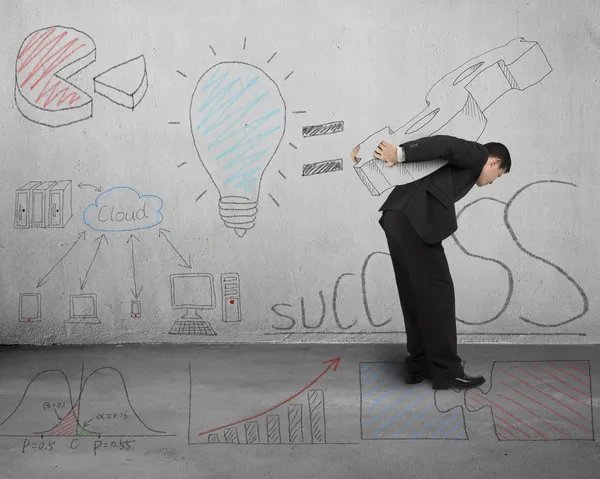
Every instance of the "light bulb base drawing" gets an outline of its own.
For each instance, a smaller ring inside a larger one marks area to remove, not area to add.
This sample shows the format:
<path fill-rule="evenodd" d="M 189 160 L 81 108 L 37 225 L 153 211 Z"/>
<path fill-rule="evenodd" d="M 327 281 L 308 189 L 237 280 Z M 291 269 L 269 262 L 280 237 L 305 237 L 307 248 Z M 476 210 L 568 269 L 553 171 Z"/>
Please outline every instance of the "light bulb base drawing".
<path fill-rule="evenodd" d="M 244 236 L 245 232 L 254 227 L 258 211 L 257 207 L 258 203 L 247 198 L 238 196 L 226 196 L 219 199 L 219 212 L 224 223 L 227 227 L 235 230 L 236 234 L 240 237 Z"/>

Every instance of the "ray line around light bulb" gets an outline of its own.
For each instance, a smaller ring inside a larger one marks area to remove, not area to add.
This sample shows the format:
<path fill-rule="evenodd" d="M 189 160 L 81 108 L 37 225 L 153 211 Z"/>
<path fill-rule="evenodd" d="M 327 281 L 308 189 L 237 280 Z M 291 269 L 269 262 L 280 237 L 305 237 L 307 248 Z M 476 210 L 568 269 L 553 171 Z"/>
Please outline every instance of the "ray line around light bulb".
<path fill-rule="evenodd" d="M 211 46 L 213 45 L 209 45 L 210 48 L 215 56 L 216 56 L 216 53 L 213 47 Z"/>
<path fill-rule="evenodd" d="M 278 170 L 279 174 L 285 179 L 287 179 L 287 177 L 280 171 L 282 170 Z"/>
<path fill-rule="evenodd" d="M 278 207 L 280 207 L 279 203 L 275 200 L 273 196 L 269 193 L 268 195 Z"/>
<path fill-rule="evenodd" d="M 294 71 L 290 72 L 284 79 L 284 81 L 288 79 L 294 72 Z"/>
<path fill-rule="evenodd" d="M 188 163 L 186 162 L 182 162 L 181 164 L 177 165 L 178 168 Z"/>
<path fill-rule="evenodd" d="M 293 147 L 294 149 L 298 149 L 298 147 L 290 142 L 289 145 Z"/>
<path fill-rule="evenodd" d="M 182 76 L 186 78 L 187 78 L 187 75 L 180 71 L 181 70 L 176 70 L 176 72 L 180 74 Z"/>
<path fill-rule="evenodd" d="M 271 63 L 270 62 L 275 56 L 276 54 L 277 56 L 277 52 L 275 52 L 269 59 L 267 62 L 267 63 Z"/>
<path fill-rule="evenodd" d="M 243 51 L 244 50 L 246 49 L 246 43 L 247 37 L 244 37 Z"/>
<path fill-rule="evenodd" d="M 206 190 L 200 194 L 196 199 L 195 201 L 197 202 L 202 196 L 206 194 L 207 190 Z"/>

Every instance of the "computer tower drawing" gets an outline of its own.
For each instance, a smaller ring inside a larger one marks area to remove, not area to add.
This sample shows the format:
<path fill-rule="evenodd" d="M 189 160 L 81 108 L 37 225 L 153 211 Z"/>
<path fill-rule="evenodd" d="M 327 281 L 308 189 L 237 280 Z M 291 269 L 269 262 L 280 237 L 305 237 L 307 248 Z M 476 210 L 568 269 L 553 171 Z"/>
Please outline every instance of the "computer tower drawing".
<path fill-rule="evenodd" d="M 49 207 L 49 227 L 58 228 L 64 228 L 72 216 L 72 180 L 62 180 L 57 182 L 51 187 L 49 192 L 50 196 Z"/>
<path fill-rule="evenodd" d="M 49 191 L 56 183 L 56 181 L 47 181 L 41 183 L 32 190 L 31 222 L 31 226 L 35 228 L 47 228 L 49 225 L 49 210 L 50 198 Z"/>
<path fill-rule="evenodd" d="M 222 322 L 241 322 L 240 283 L 239 273 L 222 273 L 221 276 L 222 302 Z"/>
<path fill-rule="evenodd" d="M 32 204 L 32 190 L 41 184 L 39 181 L 30 181 L 16 191 L 15 208 L 15 219 L 14 224 L 15 228 L 29 228 L 31 224 Z"/>

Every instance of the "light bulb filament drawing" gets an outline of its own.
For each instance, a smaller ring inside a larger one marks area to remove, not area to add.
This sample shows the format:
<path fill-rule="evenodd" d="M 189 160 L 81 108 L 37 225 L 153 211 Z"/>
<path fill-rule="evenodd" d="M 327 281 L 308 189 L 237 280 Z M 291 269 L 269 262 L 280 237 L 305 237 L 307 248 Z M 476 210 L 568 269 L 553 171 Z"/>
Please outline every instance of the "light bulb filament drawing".
<path fill-rule="evenodd" d="M 199 80 L 193 93 L 190 108 L 190 124 L 195 146 L 200 159 L 220 194 L 219 212 L 226 226 L 234 229 L 240 237 L 254 226 L 258 209 L 260 183 L 265 170 L 278 149 L 285 131 L 286 119 L 286 104 L 277 85 L 261 68 L 242 62 L 220 62 L 206 71 Z"/>

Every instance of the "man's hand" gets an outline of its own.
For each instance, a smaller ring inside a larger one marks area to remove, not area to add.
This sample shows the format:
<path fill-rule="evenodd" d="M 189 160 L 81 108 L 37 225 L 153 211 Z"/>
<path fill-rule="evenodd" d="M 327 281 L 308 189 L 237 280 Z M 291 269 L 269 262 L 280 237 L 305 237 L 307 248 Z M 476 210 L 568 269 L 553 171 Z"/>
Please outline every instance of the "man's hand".
<path fill-rule="evenodd" d="M 357 164 L 359 160 L 356 157 L 357 154 L 360 149 L 360 145 L 357 145 L 351 152 L 351 158 L 355 165 L 356 164 Z"/>
<path fill-rule="evenodd" d="M 372 155 L 376 158 L 384 161 L 388 167 L 393 166 L 398 163 L 398 157 L 397 146 L 392 144 L 385 141 L 381 141 Z"/>

